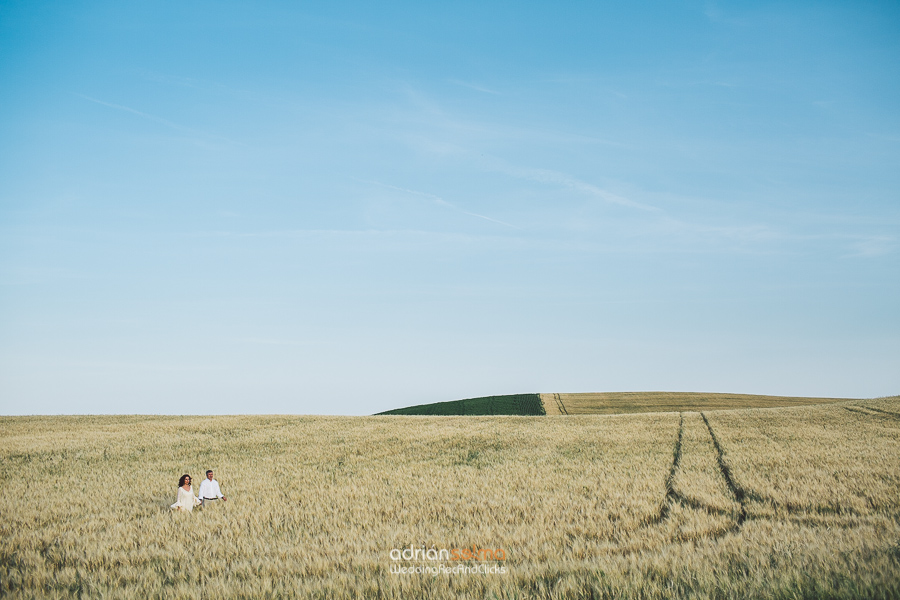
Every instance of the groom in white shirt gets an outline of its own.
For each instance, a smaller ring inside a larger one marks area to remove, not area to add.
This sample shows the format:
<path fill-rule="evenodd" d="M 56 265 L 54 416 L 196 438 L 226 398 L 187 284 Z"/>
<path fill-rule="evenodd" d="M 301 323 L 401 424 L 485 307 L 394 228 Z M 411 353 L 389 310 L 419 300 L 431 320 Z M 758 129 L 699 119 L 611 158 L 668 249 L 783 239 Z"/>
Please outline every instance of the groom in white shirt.
<path fill-rule="evenodd" d="M 199 491 L 199 497 L 202 503 L 205 505 L 207 501 L 216 501 L 220 499 L 223 501 L 227 501 L 227 499 L 221 492 L 219 484 L 214 478 L 214 474 L 212 470 L 208 470 L 206 473 L 206 479 L 201 483 Z"/>

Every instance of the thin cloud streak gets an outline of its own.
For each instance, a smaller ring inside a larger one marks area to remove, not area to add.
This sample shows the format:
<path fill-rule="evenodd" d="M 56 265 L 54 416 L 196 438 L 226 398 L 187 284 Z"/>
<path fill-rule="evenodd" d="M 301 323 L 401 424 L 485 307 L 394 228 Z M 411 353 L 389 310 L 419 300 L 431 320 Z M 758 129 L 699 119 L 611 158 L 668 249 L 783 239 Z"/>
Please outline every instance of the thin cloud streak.
<path fill-rule="evenodd" d="M 295 238 L 321 236 L 385 237 L 396 236 L 415 236 L 427 238 L 438 238 L 448 240 L 497 240 L 508 244 L 510 239 L 508 236 L 439 231 L 420 229 L 294 229 L 290 230 L 251 231 L 246 232 L 222 230 L 214 231 L 199 231 L 183 234 L 186 238 Z"/>
<path fill-rule="evenodd" d="M 219 371 L 227 370 L 225 366 L 213 365 L 180 365 L 149 363 L 127 362 L 85 361 L 71 362 L 61 363 L 62 367 L 77 368 L 119 370 L 158 371 L 165 372 L 196 372 Z"/>
<path fill-rule="evenodd" d="M 323 344 L 330 345 L 332 344 L 330 342 L 318 340 L 312 340 L 306 341 L 285 339 L 265 338 L 237 338 L 236 341 L 243 343 L 263 345 L 286 346 L 322 346 Z"/>
<path fill-rule="evenodd" d="M 639 203 L 591 184 L 565 173 L 549 169 L 516 167 L 498 159 L 492 159 L 487 161 L 489 167 L 495 170 L 514 177 L 545 184 L 555 184 L 602 200 L 609 203 L 645 211 L 661 211 L 656 207 Z"/>
<path fill-rule="evenodd" d="M 200 131 L 187 127 L 178 124 L 158 116 L 140 111 L 130 107 L 108 102 L 82 94 L 74 93 L 74 95 L 97 104 L 135 115 L 149 121 L 157 123 L 178 131 L 191 134 L 219 140 L 234 144 L 242 145 L 240 143 L 225 137 Z"/>
<path fill-rule="evenodd" d="M 491 89 L 472 83 L 454 79 L 450 79 L 449 82 L 455 85 L 468 88 L 477 91 L 489 94 L 496 95 L 501 95 L 501 93 Z"/>
<path fill-rule="evenodd" d="M 857 236 L 855 240 L 850 245 L 857 251 L 844 255 L 845 258 L 873 258 L 887 255 L 893 253 L 897 246 L 897 241 L 895 238 L 886 236 Z"/>
<path fill-rule="evenodd" d="M 380 182 L 372 182 L 377 185 L 410 194 L 428 198 L 432 200 L 435 204 L 446 207 L 466 215 L 483 219 L 501 225 L 521 231 L 525 231 L 521 227 L 484 215 L 465 210 L 451 203 L 436 195 L 382 183 Z"/>
<path fill-rule="evenodd" d="M 133 114 L 145 119 L 155 122 L 180 131 L 194 133 L 194 131 L 186 127 L 179 125 L 161 117 L 139 111 L 129 107 L 108 102 L 81 94 L 75 93 L 75 95 L 89 101 L 108 107 Z"/>

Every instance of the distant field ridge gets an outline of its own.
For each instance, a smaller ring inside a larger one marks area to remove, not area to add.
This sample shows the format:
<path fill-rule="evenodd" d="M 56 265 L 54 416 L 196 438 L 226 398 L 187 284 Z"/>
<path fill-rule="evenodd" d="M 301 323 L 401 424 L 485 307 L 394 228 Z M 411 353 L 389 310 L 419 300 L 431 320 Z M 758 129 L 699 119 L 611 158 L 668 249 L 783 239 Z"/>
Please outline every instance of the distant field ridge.
<path fill-rule="evenodd" d="M 802 406 L 855 400 L 846 398 L 800 397 L 720 393 L 682 392 L 604 392 L 600 393 L 543 393 L 490 396 L 419 405 L 385 411 L 378 415 L 494 415 L 559 416 L 586 414 L 620 414 L 658 412 L 673 412 Z"/>

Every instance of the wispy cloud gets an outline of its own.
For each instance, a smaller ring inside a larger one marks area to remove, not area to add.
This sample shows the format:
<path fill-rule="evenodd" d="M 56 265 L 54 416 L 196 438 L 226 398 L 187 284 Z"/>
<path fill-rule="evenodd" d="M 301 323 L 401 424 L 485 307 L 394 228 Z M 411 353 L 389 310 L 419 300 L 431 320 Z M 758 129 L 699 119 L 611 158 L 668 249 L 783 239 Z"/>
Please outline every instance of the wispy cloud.
<path fill-rule="evenodd" d="M 264 345 L 285 346 L 319 346 L 329 343 L 318 340 L 309 340 L 305 341 L 301 340 L 282 339 L 274 338 L 237 338 L 236 341 L 244 343 Z"/>
<path fill-rule="evenodd" d="M 159 83 L 207 91 L 224 92 L 237 95 L 255 95 L 255 93 L 248 90 L 233 87 L 214 81 L 194 78 L 174 76 L 170 75 L 153 72 L 145 72 L 144 76 L 147 80 Z"/>
<path fill-rule="evenodd" d="M 477 84 L 454 79 L 450 79 L 449 82 L 450 83 L 484 93 L 495 95 L 500 95 L 500 92 L 487 88 Z"/>
<path fill-rule="evenodd" d="M 877 139 L 894 142 L 900 142 L 900 135 L 893 135 L 882 133 L 872 133 L 870 132 L 865 134 L 868 136 Z"/>
<path fill-rule="evenodd" d="M 129 113 L 149 121 L 154 122 L 177 131 L 203 137 L 221 140 L 233 144 L 238 144 L 233 140 L 221 136 L 207 133 L 178 124 L 167 119 L 126 106 L 109 102 L 78 93 L 74 93 L 74 95 L 94 103 L 117 110 Z"/>
<path fill-rule="evenodd" d="M 556 185 L 594 197 L 598 198 L 608 203 L 646 211 L 659 211 L 656 207 L 637 202 L 584 181 L 566 173 L 548 169 L 520 167 L 512 165 L 498 159 L 489 159 L 485 162 L 490 168 L 514 177 L 540 183 Z"/>
<path fill-rule="evenodd" d="M 75 95 L 89 101 L 108 107 L 133 114 L 140 117 L 163 125 L 179 131 L 194 133 L 191 129 L 180 125 L 166 119 L 125 106 L 108 102 L 95 98 L 81 94 L 75 94 Z"/>
<path fill-rule="evenodd" d="M 77 270 L 48 267 L 9 266 L 0 266 L 0 286 L 19 286 L 55 283 L 62 281 L 68 281 L 87 278 L 86 274 Z"/>
<path fill-rule="evenodd" d="M 854 251 L 844 256 L 849 258 L 852 257 L 869 258 L 883 256 L 891 253 L 897 248 L 897 239 L 887 236 L 859 236 L 852 240 L 849 245 Z"/>
<path fill-rule="evenodd" d="M 505 160 L 473 149 L 474 144 L 487 139 L 505 139 L 519 144 L 523 142 L 536 143 L 551 141 L 555 143 L 598 143 L 606 145 L 623 146 L 617 142 L 580 135 L 568 135 L 480 122 L 455 117 L 444 110 L 440 104 L 412 86 L 405 86 L 404 91 L 410 99 L 419 118 L 413 122 L 409 121 L 408 112 L 402 113 L 405 125 L 416 124 L 416 129 L 399 135 L 410 145 L 429 153 L 475 160 L 487 169 L 538 183 L 558 185 L 602 200 L 608 203 L 645 211 L 656 211 L 656 207 L 643 204 L 604 189 L 566 173 L 549 169 L 523 167 L 511 164 Z M 466 214 L 516 228 L 512 225 L 481 214 L 468 212 L 434 195 L 397 188 L 399 190 L 430 197 Z M 421 130 L 422 123 L 430 130 L 426 133 Z"/>
<path fill-rule="evenodd" d="M 177 364 L 150 363 L 128 362 L 95 361 L 77 361 L 64 363 L 60 366 L 79 368 L 108 370 L 141 371 L 182 372 L 197 372 L 220 371 L 225 370 L 226 367 L 217 365 L 199 365 Z"/>
<path fill-rule="evenodd" d="M 436 195 L 428 193 L 377 182 L 372 182 L 379 186 L 430 199 L 437 205 L 448 208 L 466 215 L 474 217 L 498 224 L 507 227 L 522 231 L 524 231 L 521 227 L 481 214 L 468 211 Z"/>
<path fill-rule="evenodd" d="M 218 230 L 195 231 L 180 234 L 186 238 L 225 238 L 248 239 L 285 238 L 322 240 L 327 238 L 362 239 L 382 238 L 387 239 L 396 239 L 405 238 L 411 240 L 422 238 L 434 239 L 438 238 L 449 241 L 464 241 L 496 239 L 508 243 L 510 238 L 494 234 L 440 231 L 423 229 L 295 229 L 248 231 Z"/>
<path fill-rule="evenodd" d="M 535 126 L 531 123 L 522 125 L 496 121 L 487 121 L 458 114 L 445 108 L 441 102 L 428 93 L 406 82 L 397 89 L 409 102 L 401 107 L 392 104 L 387 111 L 387 117 L 395 124 L 392 134 L 423 150 L 446 155 L 451 154 L 463 155 L 470 151 L 473 144 L 480 144 L 486 140 L 519 144 L 597 144 L 625 148 L 631 148 L 631 144 L 618 140 L 603 138 L 586 134 L 581 130 L 564 131 Z"/>
<path fill-rule="evenodd" d="M 657 234 L 662 235 L 667 234 L 676 238 L 694 241 L 715 241 L 736 244 L 756 244 L 787 240 L 797 238 L 766 225 L 760 224 L 735 225 L 721 224 L 706 224 L 689 221 L 668 216 L 663 216 L 652 225 Z"/>
<path fill-rule="evenodd" d="M 732 15 L 725 15 L 718 5 L 718 3 L 713 1 L 709 1 L 705 3 L 703 11 L 704 14 L 710 22 L 719 24 L 738 25 L 746 25 L 747 23 L 746 19 L 740 19 L 736 18 Z"/>
<path fill-rule="evenodd" d="M 857 234 L 836 232 L 810 234 L 764 224 L 730 225 L 703 224 L 665 216 L 651 225 L 657 237 L 661 239 L 668 236 L 681 241 L 685 247 L 698 243 L 712 243 L 719 249 L 735 249 L 761 251 L 768 253 L 780 251 L 790 248 L 796 249 L 829 246 L 832 252 L 844 250 L 842 258 L 875 258 L 891 254 L 898 248 L 898 240 L 893 236 L 874 234 Z"/>

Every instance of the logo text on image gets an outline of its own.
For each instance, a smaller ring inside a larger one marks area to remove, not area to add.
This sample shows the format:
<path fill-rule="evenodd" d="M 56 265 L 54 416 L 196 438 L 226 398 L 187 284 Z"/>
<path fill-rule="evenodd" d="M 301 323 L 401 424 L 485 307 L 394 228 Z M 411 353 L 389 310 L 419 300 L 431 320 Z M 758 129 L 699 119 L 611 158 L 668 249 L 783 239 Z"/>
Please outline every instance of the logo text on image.
<path fill-rule="evenodd" d="M 508 568 L 503 564 L 507 559 L 507 552 L 501 548 L 482 548 L 476 545 L 465 548 L 426 548 L 424 544 L 420 547 L 412 546 L 401 548 L 395 548 L 390 551 L 390 557 L 393 562 L 390 569 L 392 574 L 504 574 L 508 572 Z M 420 563 L 408 566 L 396 563 L 409 562 Z M 448 561 L 455 564 L 448 566 L 441 561 Z M 438 562 L 442 564 L 428 564 Z"/>

